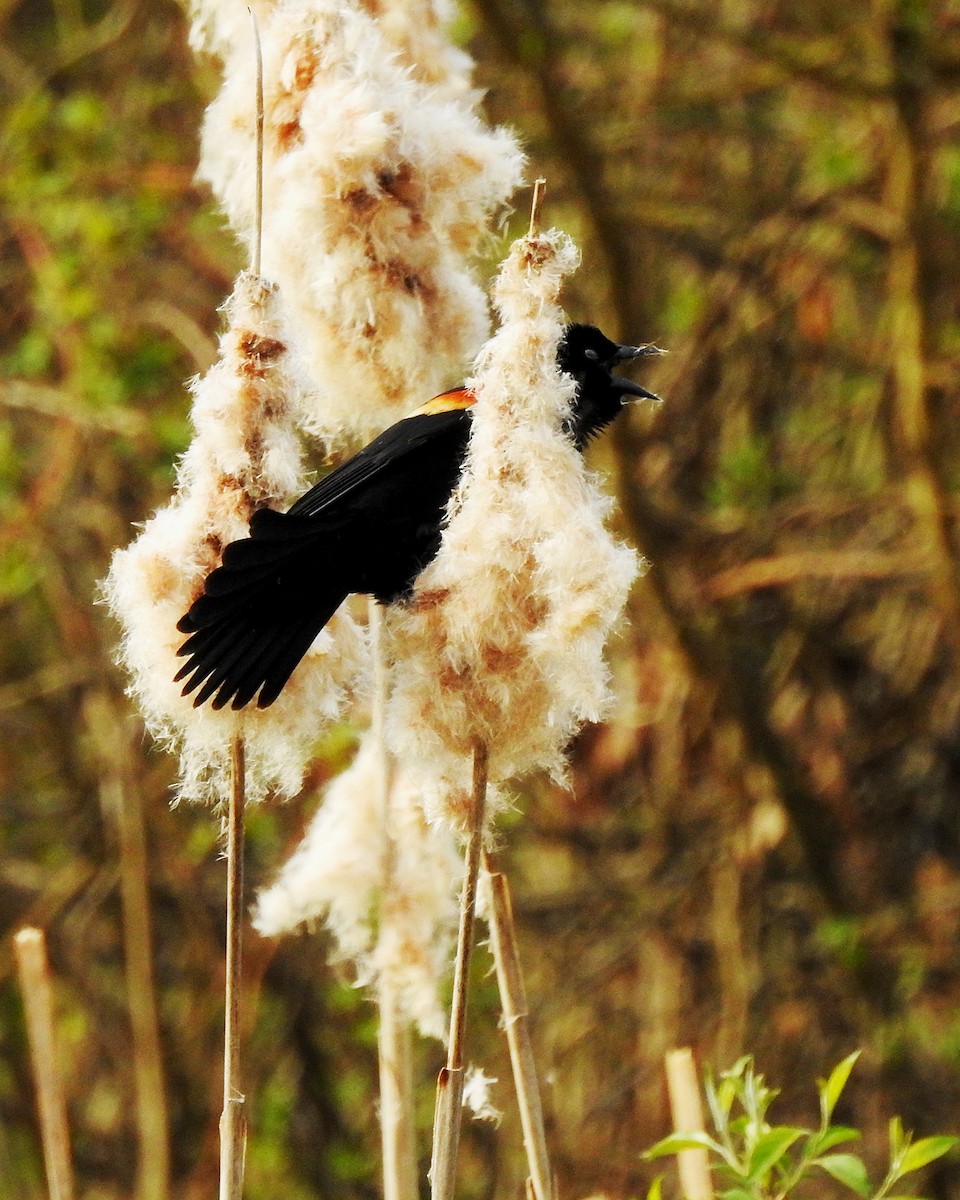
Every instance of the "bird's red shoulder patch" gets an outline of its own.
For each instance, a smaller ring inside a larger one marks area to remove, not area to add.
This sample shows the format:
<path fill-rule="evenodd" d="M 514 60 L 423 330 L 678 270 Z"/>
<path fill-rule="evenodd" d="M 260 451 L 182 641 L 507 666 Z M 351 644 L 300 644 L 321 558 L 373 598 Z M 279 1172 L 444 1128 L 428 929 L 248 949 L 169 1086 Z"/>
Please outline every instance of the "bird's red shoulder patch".
<path fill-rule="evenodd" d="M 437 395 L 407 415 L 408 417 L 437 414 L 470 408 L 476 403 L 476 396 L 472 389 L 461 387 Z"/>

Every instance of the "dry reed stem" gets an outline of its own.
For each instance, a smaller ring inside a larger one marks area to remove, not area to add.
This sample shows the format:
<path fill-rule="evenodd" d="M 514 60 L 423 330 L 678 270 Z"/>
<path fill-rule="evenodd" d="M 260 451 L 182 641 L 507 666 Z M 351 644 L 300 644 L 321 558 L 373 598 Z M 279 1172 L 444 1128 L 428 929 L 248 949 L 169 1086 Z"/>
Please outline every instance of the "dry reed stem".
<path fill-rule="evenodd" d="M 72 1200 L 75 1194 L 65 1099 L 58 1067 L 59 1059 L 56 1044 L 51 986 L 44 934 L 40 929 L 29 927 L 19 930 L 14 940 L 20 985 L 24 1004 L 33 1074 L 37 1095 L 39 1121 L 50 1200 Z"/>
<path fill-rule="evenodd" d="M 412 1059 L 412 1036 L 409 1022 L 402 1015 L 391 972 L 381 971 L 378 983 L 378 1043 L 383 1189 L 384 1200 L 417 1200 L 418 1192 Z M 384 739 L 384 716 L 387 687 L 387 676 L 382 637 L 382 611 L 372 596 L 369 603 L 369 622 L 374 661 L 374 680 L 371 731 L 375 739 L 379 757 L 378 786 L 383 837 L 382 862 L 382 922 L 391 920 L 389 906 L 395 872 L 396 848 L 391 810 L 392 762 Z"/>
<path fill-rule="evenodd" d="M 381 977 L 379 984 L 378 1006 L 379 1010 L 378 1042 L 383 1190 L 384 1200 L 416 1200 L 418 1193 L 413 1096 L 412 1040 L 410 1025 L 401 1015 L 395 989 L 388 977 Z"/>
<path fill-rule="evenodd" d="M 492 856 L 485 852 L 484 863 L 490 881 L 490 932 L 504 1021 L 520 1115 L 524 1142 L 535 1200 L 552 1200 L 553 1189 L 540 1092 L 532 1043 L 526 995 L 519 955 L 509 885 L 505 875 L 498 871 Z"/>
<path fill-rule="evenodd" d="M 698 1079 L 692 1052 L 689 1048 L 678 1048 L 665 1054 L 665 1067 L 674 1131 L 679 1132 L 703 1132 L 704 1124 Z M 678 1152 L 677 1159 L 682 1193 L 687 1200 L 713 1200 L 714 1194 L 706 1149 L 690 1148 Z"/>
<path fill-rule="evenodd" d="M 478 877 L 482 846 L 489 760 L 489 750 L 485 743 L 477 742 L 474 748 L 471 815 L 467 841 L 454 978 L 447 1062 L 438 1079 L 430 1176 L 432 1200 L 452 1200 L 455 1191 L 456 1167 L 461 1123 L 464 1079 L 464 1058 L 469 972 L 473 945 Z"/>
<path fill-rule="evenodd" d="M 242 733 L 237 733 L 232 744 L 231 784 L 227 821 L 226 955 L 225 988 L 223 1107 L 220 1120 L 220 1200 L 242 1200 L 246 1141 L 245 1098 L 241 1090 L 240 1063 L 240 1017 L 242 986 L 242 931 L 244 912 L 244 870 L 246 782 L 245 742 Z M 264 114 L 262 48 L 257 20 L 252 8 L 248 8 L 253 36 L 256 67 L 255 103 L 256 153 L 255 198 L 256 223 L 251 265 L 253 274 L 259 276 L 261 267 L 263 172 L 263 128 Z"/>
<path fill-rule="evenodd" d="M 263 154 L 264 132 L 264 100 L 262 48 L 257 18 L 252 8 L 248 6 L 254 41 L 256 64 L 256 103 L 255 118 L 256 140 L 255 219 L 253 249 L 251 267 L 253 274 L 259 276 L 261 272 L 262 231 L 263 225 Z"/>
<path fill-rule="evenodd" d="M 531 213 L 528 237 L 533 238 L 538 236 L 541 230 L 541 218 L 546 186 L 546 178 L 540 177 L 535 181 L 531 205 Z"/>
<path fill-rule="evenodd" d="M 245 756 L 243 736 L 238 734 L 233 743 L 232 782 L 227 819 L 227 919 L 225 996 L 223 1108 L 220 1120 L 220 1200 L 241 1200 L 243 1183 L 246 1130 L 243 1095 L 240 1089 L 240 1031 L 239 1026 L 242 974 L 242 943 L 244 862 Z"/>
<path fill-rule="evenodd" d="M 159 1030 L 149 915 L 149 893 L 146 844 L 141 797 L 125 778 L 117 774 L 103 785 L 115 791 L 112 807 L 116 815 L 119 835 L 119 857 L 127 1000 L 133 1044 L 133 1064 L 139 1145 L 138 1200 L 165 1200 L 170 1190 L 169 1124 Z"/>

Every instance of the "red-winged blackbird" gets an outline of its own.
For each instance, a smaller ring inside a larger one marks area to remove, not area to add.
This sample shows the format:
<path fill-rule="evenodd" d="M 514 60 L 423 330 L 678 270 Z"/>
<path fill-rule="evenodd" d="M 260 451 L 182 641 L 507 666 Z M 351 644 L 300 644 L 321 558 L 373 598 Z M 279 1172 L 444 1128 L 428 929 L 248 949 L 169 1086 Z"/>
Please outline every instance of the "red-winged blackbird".
<path fill-rule="evenodd" d="M 370 594 L 384 604 L 409 594 L 418 575 L 438 552 L 447 504 L 460 475 L 469 439 L 474 394 L 464 387 L 439 395 L 389 428 L 355 456 L 325 476 L 284 513 L 264 508 L 253 513 L 249 537 L 228 544 L 220 566 L 207 575 L 203 590 L 176 628 L 189 635 L 177 653 L 187 658 L 175 681 L 186 679 L 182 694 L 196 693 L 195 706 L 213 697 L 213 708 L 243 708 L 259 691 L 258 706 L 264 709 L 274 701 L 319 632 L 350 593 Z M 574 378 L 578 387 L 565 428 L 578 450 L 620 413 L 624 396 L 657 398 L 644 387 L 612 373 L 615 363 L 661 352 L 653 346 L 618 346 L 594 327 L 575 323 L 566 328 L 558 350 L 558 366 Z"/>

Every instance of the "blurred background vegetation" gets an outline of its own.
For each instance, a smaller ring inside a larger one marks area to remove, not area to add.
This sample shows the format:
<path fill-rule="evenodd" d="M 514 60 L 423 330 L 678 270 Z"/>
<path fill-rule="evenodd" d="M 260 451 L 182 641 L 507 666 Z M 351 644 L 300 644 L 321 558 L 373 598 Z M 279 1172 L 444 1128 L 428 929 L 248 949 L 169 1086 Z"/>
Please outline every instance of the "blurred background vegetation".
<path fill-rule="evenodd" d="M 672 352 L 648 379 L 667 400 L 655 414 L 636 410 L 595 453 L 621 503 L 623 531 L 650 559 L 612 659 L 619 700 L 609 722 L 576 742 L 572 793 L 534 781 L 504 829 L 561 1194 L 636 1196 L 653 1173 L 638 1153 L 667 1130 L 661 1054 L 680 1043 L 721 1069 L 745 1049 L 783 1090 L 778 1118 L 816 1120 L 812 1081 L 856 1046 L 865 1049 L 839 1115 L 865 1129 L 864 1153 L 879 1175 L 888 1115 L 921 1133 L 958 1131 L 960 1089 L 960 5 L 956 0 L 593 0 L 469 0 L 455 30 L 477 59 L 489 118 L 514 124 L 549 186 L 548 217 L 582 241 L 585 262 L 568 295 L 568 311 L 625 338 L 659 341 Z M 185 13 L 174 0 L 4 0 L 0 5 L 0 789 L 0 1195 L 30 1199 L 46 1195 L 10 934 L 26 922 L 49 931 L 78 1180 L 88 1200 L 195 1198 L 215 1194 L 219 1111 L 224 869 L 210 813 L 168 808 L 171 763 L 145 740 L 110 658 L 117 633 L 94 600 L 111 552 L 170 493 L 173 459 L 188 440 L 186 379 L 212 362 L 218 312 L 241 256 L 193 177 L 199 122 L 217 75 L 187 51 Z M 248 1196 L 364 1200 L 379 1194 L 374 1007 L 327 963 L 323 935 L 305 934 L 273 945 L 248 936 Z M 501 1083 L 502 1125 L 467 1128 L 463 1196 L 517 1196 L 524 1169 L 489 959 L 476 959 L 475 1056 Z M 256 811 L 249 825 L 249 885 L 269 881 L 317 806 L 317 788 L 349 758 L 352 730 L 332 732 L 301 802 Z M 420 1045 L 422 1155 L 426 1156 L 439 1046 Z M 960 1198 L 960 1166 L 946 1159 L 926 1179 L 924 1195 Z"/>

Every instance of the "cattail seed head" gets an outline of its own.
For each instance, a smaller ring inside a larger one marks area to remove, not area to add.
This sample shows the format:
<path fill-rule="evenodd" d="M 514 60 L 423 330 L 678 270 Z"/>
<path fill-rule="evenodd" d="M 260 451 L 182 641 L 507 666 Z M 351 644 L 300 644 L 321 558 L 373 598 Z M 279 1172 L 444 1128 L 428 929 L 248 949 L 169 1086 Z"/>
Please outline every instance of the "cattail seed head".
<path fill-rule="evenodd" d="M 292 431 L 291 408 L 302 402 L 305 389 L 288 352 L 277 289 L 257 276 L 242 273 L 226 306 L 228 327 L 220 340 L 220 358 L 206 375 L 192 384 L 195 437 L 179 464 L 176 492 L 170 503 L 149 519 L 132 545 L 115 553 L 105 585 L 105 597 L 122 627 L 121 660 L 131 679 L 130 689 L 153 736 L 180 755 L 179 798 L 219 803 L 227 791 L 232 740 L 242 730 L 247 742 L 247 796 L 254 801 L 272 790 L 291 796 L 297 789 L 320 722 L 334 718 L 364 660 L 364 634 L 343 610 L 319 636 L 290 685 L 272 709 L 241 714 L 194 707 L 173 679 L 181 662 L 176 653 L 184 638 L 175 625 L 202 589 L 205 577 L 218 563 L 225 544 L 246 534 L 250 516 L 259 505 L 284 503 L 303 486 L 299 443 Z"/>
<path fill-rule="evenodd" d="M 445 976 L 456 931 L 459 862 L 450 831 L 426 823 L 418 792 L 399 766 L 390 792 L 390 822 L 392 837 L 389 893 L 383 892 L 386 833 L 378 792 L 379 748 L 368 734 L 351 766 L 330 784 L 323 803 L 301 843 L 272 885 L 259 893 L 253 925 L 266 937 L 290 931 L 305 922 L 322 919 L 335 938 L 338 959 L 353 962 L 359 982 L 368 983 L 388 976 L 405 1014 L 427 1035 L 443 1038 L 446 1023 L 438 990 Z"/>
<path fill-rule="evenodd" d="M 473 93 L 452 86 L 453 60 L 449 60 L 446 86 L 425 80 L 398 52 L 383 24 L 362 5 L 344 0 L 285 0 L 268 9 L 262 25 L 265 97 L 264 265 L 283 291 L 290 313 L 292 335 L 319 390 L 310 428 L 329 442 L 366 440 L 427 397 L 449 385 L 481 344 L 488 331 L 487 303 L 469 264 L 519 180 L 523 159 L 511 134 L 486 128 L 473 110 Z M 206 114 L 199 174 L 209 181 L 235 231 L 248 242 L 253 235 L 253 132 L 248 113 L 253 87 L 253 57 L 233 49 L 226 58 L 224 85 Z M 217 21 L 196 15 L 206 38 L 216 40 Z M 393 36 L 400 39 L 402 22 L 393 21 Z"/>
<path fill-rule="evenodd" d="M 497 281 L 495 294 L 502 324 L 477 361 L 471 440 L 462 480 L 452 500 L 440 553 L 419 577 L 410 603 L 392 608 L 385 623 L 392 669 L 388 732 L 394 752 L 426 779 L 440 780 L 448 817 L 460 825 L 457 802 L 473 745 L 481 741 L 489 747 L 491 780 L 503 780 L 541 768 L 562 779 L 566 744 L 582 723 L 599 719 L 607 699 L 608 672 L 603 659 L 604 644 L 617 621 L 638 568 L 636 552 L 614 539 L 604 526 L 611 504 L 563 428 L 576 388 L 556 365 L 564 321 L 557 301 L 562 281 L 577 267 L 578 253 L 569 238 L 555 231 L 515 243 Z"/>

